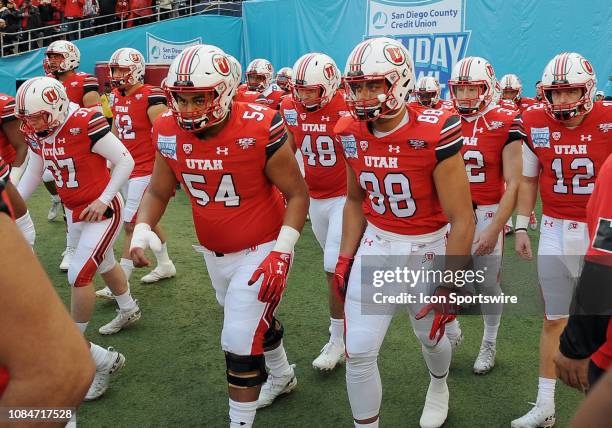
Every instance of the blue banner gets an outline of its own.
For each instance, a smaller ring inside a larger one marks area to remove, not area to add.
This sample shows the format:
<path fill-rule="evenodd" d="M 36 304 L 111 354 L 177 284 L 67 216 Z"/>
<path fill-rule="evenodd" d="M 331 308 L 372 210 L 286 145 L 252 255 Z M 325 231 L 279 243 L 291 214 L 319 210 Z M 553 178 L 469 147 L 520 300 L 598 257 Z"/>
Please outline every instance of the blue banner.
<path fill-rule="evenodd" d="M 87 38 L 75 42 L 81 53 L 81 64 L 78 70 L 93 74 L 96 62 L 107 61 L 115 50 L 121 47 L 132 47 L 139 50 L 149 63 L 169 63 L 182 49 L 195 43 L 214 44 L 244 62 L 243 48 L 242 19 L 235 17 L 201 15 L 163 21 L 156 23 Z M 16 80 L 43 75 L 42 63 L 45 49 L 39 49 L 28 53 L 12 57 L 0 59 L 0 91 L 14 96 L 16 89 Z"/>

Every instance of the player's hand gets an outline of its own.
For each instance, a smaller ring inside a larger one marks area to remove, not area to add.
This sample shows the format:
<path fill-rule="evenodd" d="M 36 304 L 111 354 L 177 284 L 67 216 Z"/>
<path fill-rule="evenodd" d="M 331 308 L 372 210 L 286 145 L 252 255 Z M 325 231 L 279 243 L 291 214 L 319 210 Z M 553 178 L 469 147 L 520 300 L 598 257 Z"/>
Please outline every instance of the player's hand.
<path fill-rule="evenodd" d="M 108 205 L 98 199 L 96 199 L 91 203 L 83 210 L 79 216 L 79 219 L 89 222 L 98 222 L 105 219 L 104 214 L 109 209 Z"/>
<path fill-rule="evenodd" d="M 577 389 L 582 392 L 586 392 L 589 388 L 588 373 L 589 358 L 581 359 L 572 359 L 565 356 L 560 352 L 558 350 L 554 358 L 555 369 L 557 377 L 569 386 Z"/>
<path fill-rule="evenodd" d="M 346 295 L 349 277 L 352 266 L 354 261 L 354 257 L 339 255 L 334 274 L 333 279 L 333 284 L 334 290 L 337 294 L 340 300 L 344 303 Z"/>
<path fill-rule="evenodd" d="M 286 286 L 287 278 L 291 262 L 291 254 L 277 251 L 271 251 L 254 272 L 248 282 L 249 286 L 253 285 L 263 274 L 263 280 L 261 284 L 258 299 L 262 302 L 267 303 L 280 301 L 284 290 Z"/>
<path fill-rule="evenodd" d="M 455 290 L 442 286 L 438 286 L 433 296 L 439 297 L 437 298 L 438 303 L 430 303 L 423 307 L 415 316 L 418 321 L 428 315 L 433 310 L 435 314 L 430 331 L 429 337 L 430 341 L 435 339 L 437 344 L 441 340 L 445 332 L 445 325 L 455 319 L 458 311 L 458 307 L 455 303 L 451 303 L 450 294 Z"/>
<path fill-rule="evenodd" d="M 515 250 L 520 257 L 526 260 L 532 260 L 533 256 L 532 251 L 530 239 L 527 233 L 523 230 L 515 232 Z"/>
<path fill-rule="evenodd" d="M 477 235 L 474 242 L 475 248 L 474 254 L 478 256 L 482 256 L 491 254 L 494 250 L 496 245 L 499 238 L 500 231 L 496 229 L 493 225 L 489 225 Z"/>
<path fill-rule="evenodd" d="M 145 249 L 150 248 L 154 251 L 161 251 L 162 247 L 162 243 L 159 237 L 151 229 L 150 225 L 143 223 L 137 223 L 134 229 L 130 245 L 130 255 L 135 267 L 140 267 L 149 266 L 150 262 L 145 254 Z"/>

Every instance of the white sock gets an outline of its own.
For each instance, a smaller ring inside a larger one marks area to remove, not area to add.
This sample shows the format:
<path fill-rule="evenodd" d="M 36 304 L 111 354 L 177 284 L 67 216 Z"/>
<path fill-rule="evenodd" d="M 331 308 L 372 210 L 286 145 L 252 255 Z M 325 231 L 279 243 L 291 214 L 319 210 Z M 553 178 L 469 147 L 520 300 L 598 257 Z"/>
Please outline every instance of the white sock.
<path fill-rule="evenodd" d="M 90 341 L 90 352 L 94 361 L 96 365 L 96 370 L 101 369 L 105 367 L 107 362 L 107 359 L 109 352 L 105 349 L 97 345 Z"/>
<path fill-rule="evenodd" d="M 24 237 L 30 246 L 34 246 L 36 234 L 34 224 L 30 215 L 29 211 L 26 211 L 26 214 L 19 218 L 14 221 L 22 233 Z"/>
<path fill-rule="evenodd" d="M 59 203 L 61 201 L 59 195 L 51 195 L 51 201 L 54 203 Z"/>
<path fill-rule="evenodd" d="M 128 289 L 125 293 L 124 293 L 120 295 L 116 295 L 115 298 L 120 309 L 123 310 L 129 310 L 133 309 L 136 305 L 136 303 L 132 297 L 129 288 Z"/>
<path fill-rule="evenodd" d="M 120 261 L 120 266 L 122 270 L 123 270 L 127 280 L 129 281 L 130 278 L 134 267 L 133 261 L 130 259 L 121 258 Z"/>
<path fill-rule="evenodd" d="M 229 398 L 229 406 L 230 428 L 251 428 L 255 419 L 257 406 L 257 401 L 249 402 L 237 402 Z"/>
<path fill-rule="evenodd" d="M 445 329 L 446 334 L 452 337 L 456 337 L 460 335 L 461 333 L 460 325 L 458 320 L 456 319 L 446 324 Z"/>
<path fill-rule="evenodd" d="M 330 342 L 340 344 L 344 344 L 344 319 L 338 319 L 330 318 Z"/>
<path fill-rule="evenodd" d="M 441 392 L 445 390 L 446 388 L 446 383 L 448 376 L 448 374 L 440 378 L 433 376 L 430 372 L 430 384 L 432 388 L 432 390 Z"/>
<path fill-rule="evenodd" d="M 422 354 L 431 375 L 433 384 L 438 387 L 443 388 L 446 383 L 446 377 L 449 371 L 452 355 L 451 344 L 447 337 L 443 336 L 439 343 L 433 347 L 427 347 L 422 344 Z"/>
<path fill-rule="evenodd" d="M 379 426 L 379 419 L 378 419 L 375 421 L 367 424 L 363 424 L 356 422 L 354 422 L 354 424 L 355 428 L 378 428 Z"/>
<path fill-rule="evenodd" d="M 484 328 L 483 341 L 494 343 L 496 343 L 496 339 L 500 325 L 499 320 L 501 317 L 501 315 L 483 315 L 484 321 Z M 495 324 L 495 320 L 498 322 Z"/>
<path fill-rule="evenodd" d="M 537 403 L 552 404 L 554 407 L 554 400 L 556 379 L 552 379 L 540 377 L 539 376 L 538 387 Z"/>
<path fill-rule="evenodd" d="M 266 366 L 270 369 L 270 373 L 272 376 L 279 377 L 285 375 L 291 371 L 284 348 L 282 339 L 280 345 L 276 348 L 270 351 L 265 351 L 264 354 Z"/>
<path fill-rule="evenodd" d="M 158 265 L 162 264 L 166 264 L 170 262 L 167 249 L 167 244 L 168 243 L 164 242 L 160 251 L 159 252 L 155 251 L 153 251 L 157 261 Z"/>
<path fill-rule="evenodd" d="M 75 323 L 79 329 L 82 334 L 84 334 L 88 325 L 88 322 L 78 323 L 80 322 L 75 322 Z"/>

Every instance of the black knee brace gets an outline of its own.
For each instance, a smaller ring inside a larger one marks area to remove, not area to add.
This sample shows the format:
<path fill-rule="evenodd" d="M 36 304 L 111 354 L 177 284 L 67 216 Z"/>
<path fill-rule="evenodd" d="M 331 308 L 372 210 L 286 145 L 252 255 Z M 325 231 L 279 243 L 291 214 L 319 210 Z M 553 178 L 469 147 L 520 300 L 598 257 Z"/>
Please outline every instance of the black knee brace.
<path fill-rule="evenodd" d="M 254 387 L 263 384 L 267 378 L 267 374 L 265 366 L 265 360 L 263 355 L 245 356 L 241 356 L 226 352 L 225 355 L 227 368 L 226 372 L 229 385 L 238 388 L 245 388 Z"/>
<path fill-rule="evenodd" d="M 263 344 L 264 350 L 273 349 L 279 344 L 283 337 L 284 332 L 284 328 L 280 321 L 273 317 L 272 322 L 268 330 L 264 334 L 264 340 Z"/>

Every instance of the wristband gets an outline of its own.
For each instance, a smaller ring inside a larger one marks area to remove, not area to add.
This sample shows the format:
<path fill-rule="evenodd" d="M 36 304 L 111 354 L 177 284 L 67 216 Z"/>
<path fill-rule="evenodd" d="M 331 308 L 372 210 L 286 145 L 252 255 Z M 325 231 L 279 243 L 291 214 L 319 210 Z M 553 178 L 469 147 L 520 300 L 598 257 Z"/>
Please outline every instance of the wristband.
<path fill-rule="evenodd" d="M 297 242 L 301 234 L 295 229 L 289 226 L 283 225 L 280 231 L 275 244 L 273 251 L 276 251 L 284 253 L 292 253 Z"/>
<path fill-rule="evenodd" d="M 516 218 L 516 225 L 515 230 L 522 229 L 528 230 L 527 229 L 527 228 L 529 224 L 529 216 L 522 215 L 518 214 Z"/>

